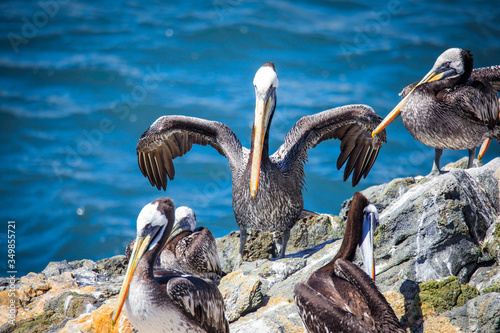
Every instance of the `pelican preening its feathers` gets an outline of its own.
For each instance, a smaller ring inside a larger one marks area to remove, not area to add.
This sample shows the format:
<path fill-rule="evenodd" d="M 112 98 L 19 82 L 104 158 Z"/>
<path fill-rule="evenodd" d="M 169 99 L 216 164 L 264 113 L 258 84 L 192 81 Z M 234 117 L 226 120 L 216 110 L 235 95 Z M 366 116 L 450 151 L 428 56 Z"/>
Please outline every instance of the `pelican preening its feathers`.
<path fill-rule="evenodd" d="M 295 300 L 302 320 L 308 332 L 312 333 L 321 332 L 382 332 L 401 333 L 405 332 L 394 312 L 374 283 L 375 273 L 375 267 L 373 251 L 373 231 L 377 227 L 378 217 L 376 208 L 360 193 L 356 192 L 353 197 L 347 219 L 344 237 L 340 248 L 333 260 L 312 274 L 306 283 L 298 283 L 295 287 Z M 352 263 L 358 244 L 362 252 L 367 274 Z"/>
<path fill-rule="evenodd" d="M 266 63 L 257 71 L 254 80 L 256 103 L 250 150 L 245 148 L 230 128 L 219 122 L 184 116 L 164 116 L 155 121 L 141 137 L 137 144 L 138 164 L 144 176 L 148 178 L 152 186 L 165 189 L 167 185 L 167 177 L 172 181 L 175 173 L 173 159 L 183 155 L 191 149 L 193 144 L 210 145 L 227 158 L 232 175 L 233 193 L 233 207 L 235 218 L 240 230 L 240 258 L 242 258 L 246 237 L 246 228 L 268 231 L 283 231 L 283 246 L 279 256 L 284 257 L 290 230 L 298 219 L 303 209 L 302 191 L 304 176 L 304 164 L 307 159 L 308 150 L 325 140 L 335 138 L 341 140 L 341 152 L 337 161 L 338 170 L 347 162 L 344 173 L 344 181 L 352 174 L 352 186 L 356 185 L 362 177 L 366 177 L 374 163 L 385 138 L 385 132 L 373 138 L 370 134 L 382 120 L 370 107 L 363 105 L 350 105 L 328 110 L 301 118 L 285 136 L 285 141 L 275 153 L 269 156 L 269 132 L 276 105 L 276 93 L 279 82 L 273 63 Z"/>
<path fill-rule="evenodd" d="M 196 227 L 196 217 L 192 209 L 185 206 L 177 208 L 175 212 L 175 223 L 170 236 L 163 250 L 160 255 L 161 267 L 164 269 L 174 269 L 183 273 L 190 274 L 197 277 L 206 278 L 218 283 L 222 277 L 222 271 L 219 256 L 217 251 L 216 242 L 214 237 L 210 230 L 204 227 Z"/>
<path fill-rule="evenodd" d="M 168 239 L 174 224 L 174 206 L 172 200 L 163 198 L 154 201 L 143 208 L 137 219 L 137 236 L 124 280 L 115 309 L 112 320 L 116 322 L 124 305 L 127 317 L 134 327 L 143 333 L 150 332 L 229 332 L 229 326 L 224 314 L 224 301 L 217 287 L 212 281 L 188 275 L 182 275 L 173 273 L 154 278 L 153 265 Z"/>
<path fill-rule="evenodd" d="M 163 270 L 174 270 L 180 273 L 193 275 L 193 276 L 210 279 L 218 284 L 223 275 L 214 237 L 210 230 L 204 227 L 196 227 L 196 217 L 194 212 L 190 207 L 182 206 L 175 209 L 175 221 L 169 237 L 155 264 L 155 273 L 163 274 Z M 126 251 L 126 255 L 129 260 L 135 243 L 135 239 L 128 244 Z"/>
<path fill-rule="evenodd" d="M 485 148 L 481 149 L 480 158 L 484 153 L 490 140 L 494 138 L 500 141 L 500 127 L 499 104 L 497 90 L 500 90 L 500 66 L 485 67 L 473 70 L 473 57 L 469 51 L 457 48 L 452 48 L 447 50 L 439 56 L 431 70 L 420 82 L 409 85 L 402 91 L 402 100 L 388 115 L 372 134 L 374 136 L 396 118 L 400 112 L 404 126 L 414 138 L 426 145 L 435 148 L 435 156 L 432 173 L 440 173 L 440 159 L 443 149 L 464 150 L 469 150 L 469 157 L 468 168 L 472 167 L 476 148 L 487 140 Z"/>

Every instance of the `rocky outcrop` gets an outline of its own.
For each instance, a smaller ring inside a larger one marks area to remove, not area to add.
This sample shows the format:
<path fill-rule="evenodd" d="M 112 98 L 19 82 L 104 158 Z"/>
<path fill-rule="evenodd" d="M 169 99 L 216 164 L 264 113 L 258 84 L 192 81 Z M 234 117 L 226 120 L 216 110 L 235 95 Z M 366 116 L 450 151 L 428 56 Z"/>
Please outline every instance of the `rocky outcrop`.
<path fill-rule="evenodd" d="M 377 284 L 409 332 L 500 332 L 500 212 L 499 201 L 500 157 L 482 167 L 465 170 L 461 168 L 466 160 L 447 166 L 449 172 L 435 177 L 412 177 L 395 179 L 389 183 L 369 188 L 362 191 L 380 211 L 380 225 L 375 235 Z M 272 258 L 279 248 L 280 234 L 251 232 L 246 250 L 245 262 L 235 269 L 240 233 L 234 232 L 216 240 L 225 276 L 218 286 L 225 300 L 231 332 L 304 332 L 293 299 L 293 289 L 296 283 L 306 281 L 312 272 L 331 260 L 340 247 L 346 213 L 351 202 L 347 199 L 339 216 L 323 215 L 315 216 L 299 221 L 292 230 L 286 257 L 279 260 Z M 16 281 L 16 324 L 11 326 L 7 321 L 10 302 L 8 294 L 10 281 L 0 279 L 0 328 L 0 332 L 133 332 L 124 315 L 114 328 L 110 321 L 126 264 L 124 255 L 95 262 L 88 260 L 52 263 L 40 274 L 32 273 Z"/>
<path fill-rule="evenodd" d="M 0 279 L 0 288 L 5 290 L 0 292 L 0 332 L 24 332 L 28 333 L 41 332 L 134 332 L 133 328 L 123 315 L 116 326 L 112 327 L 110 320 L 114 307 L 115 299 L 120 289 L 126 267 L 126 257 L 121 255 L 95 262 L 88 260 L 53 262 L 48 265 L 42 273 L 31 273 L 15 281 L 16 297 L 9 295 L 11 281 L 5 278 Z M 10 303 L 13 298 L 16 303 L 14 314 L 15 318 L 15 324 L 9 323 L 11 311 Z"/>

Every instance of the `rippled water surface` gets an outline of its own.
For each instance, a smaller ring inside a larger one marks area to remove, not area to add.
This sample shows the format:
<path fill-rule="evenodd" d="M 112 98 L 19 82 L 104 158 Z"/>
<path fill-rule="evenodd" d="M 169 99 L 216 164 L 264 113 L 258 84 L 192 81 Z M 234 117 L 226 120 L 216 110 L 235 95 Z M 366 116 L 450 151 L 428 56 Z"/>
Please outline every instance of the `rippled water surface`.
<path fill-rule="evenodd" d="M 176 177 L 165 192 L 154 189 L 138 170 L 135 149 L 137 140 L 153 121 L 161 115 L 180 114 L 221 121 L 232 128 L 244 145 L 249 146 L 255 99 L 252 81 L 256 70 L 267 61 L 275 62 L 279 77 L 278 104 L 271 131 L 270 150 L 277 150 L 287 132 L 300 117 L 344 104 L 361 103 L 370 105 L 384 117 L 399 100 L 398 94 L 404 86 L 419 79 L 429 70 L 440 53 L 451 46 L 472 49 L 477 67 L 500 63 L 500 6 L 493 1 L 298 1 L 254 1 L 232 0 L 196 1 L 47 1 L 2 1 L 0 5 L 0 64 L 1 188 L 0 275 L 7 275 L 7 220 L 14 220 L 16 227 L 16 265 L 19 275 L 42 270 L 49 261 L 87 258 L 96 260 L 124 252 L 125 245 L 135 236 L 135 219 L 143 205 L 160 196 L 171 196 L 178 205 L 188 205 L 195 210 L 200 224 L 209 227 L 218 238 L 237 228 L 231 208 L 231 184 L 227 161 L 210 147 L 196 147 L 187 155 L 175 160 Z M 335 165 L 339 150 L 339 142 L 324 142 L 310 152 L 306 172 L 305 208 L 320 212 L 338 213 L 342 202 L 356 191 L 397 177 L 426 174 L 430 171 L 434 150 L 414 141 L 398 119 L 388 127 L 388 140 L 368 177 L 355 188 L 344 182 Z M 444 151 L 442 165 L 465 156 L 467 152 Z M 500 154 L 499 144 L 493 142 L 485 158 L 486 162 Z"/>

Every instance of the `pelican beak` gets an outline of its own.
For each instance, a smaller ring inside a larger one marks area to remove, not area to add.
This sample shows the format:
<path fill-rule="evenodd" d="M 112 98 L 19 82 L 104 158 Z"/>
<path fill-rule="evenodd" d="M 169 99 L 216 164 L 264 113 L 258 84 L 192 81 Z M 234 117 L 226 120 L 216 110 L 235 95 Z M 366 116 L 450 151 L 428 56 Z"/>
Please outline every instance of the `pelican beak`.
<path fill-rule="evenodd" d="M 179 223 L 175 223 L 170 234 L 170 235 L 167 240 L 165 244 L 167 244 L 175 237 L 181 232 L 183 231 L 182 228 Z"/>
<path fill-rule="evenodd" d="M 274 104 L 275 95 L 274 94 L 276 88 L 271 87 L 265 95 L 256 94 L 256 104 L 253 128 L 252 145 L 252 152 L 251 169 L 250 182 L 251 194 L 253 198 L 255 197 L 258 189 L 263 146 L 267 129 Z"/>
<path fill-rule="evenodd" d="M 481 146 L 479 153 L 477 158 L 479 162 L 481 162 L 488 148 L 491 141 L 490 137 L 489 139 L 488 137 L 483 143 Z"/>
<path fill-rule="evenodd" d="M 140 260 L 146 251 L 147 251 L 151 241 L 151 235 L 144 236 L 137 236 L 127 269 L 125 277 L 120 291 L 113 315 L 112 320 L 113 326 L 117 321 L 121 312 L 126 299 L 128 295 L 130 283 L 136 268 Z"/>
<path fill-rule="evenodd" d="M 426 75 L 425 75 L 423 79 L 418 83 L 415 86 L 397 105 L 383 120 L 376 128 L 372 133 L 372 138 L 381 131 L 391 123 L 395 119 L 396 119 L 400 112 L 401 107 L 405 104 L 407 100 L 416 88 L 421 85 L 425 83 L 439 80 L 443 78 L 448 72 L 439 72 L 433 69 Z"/>
<path fill-rule="evenodd" d="M 364 265 L 367 273 L 374 281 L 376 276 L 375 267 L 374 249 L 373 238 L 374 232 L 378 225 L 378 214 L 376 209 L 374 205 L 370 204 L 365 210 L 365 217 L 363 223 L 362 239 L 361 240 L 360 247 Z"/>

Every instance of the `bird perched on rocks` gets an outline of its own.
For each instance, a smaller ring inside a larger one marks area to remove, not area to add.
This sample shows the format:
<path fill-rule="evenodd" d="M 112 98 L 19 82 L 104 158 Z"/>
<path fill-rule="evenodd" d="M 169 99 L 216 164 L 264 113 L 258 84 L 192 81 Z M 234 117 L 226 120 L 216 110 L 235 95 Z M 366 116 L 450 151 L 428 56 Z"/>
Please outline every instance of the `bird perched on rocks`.
<path fill-rule="evenodd" d="M 157 332 L 229 332 L 229 326 L 225 316 L 224 301 L 217 287 L 211 280 L 199 278 L 189 275 L 165 272 L 162 276 L 153 276 L 153 269 L 154 263 L 170 235 L 174 224 L 174 204 L 169 198 L 163 198 L 154 201 L 143 208 L 137 219 L 137 236 L 112 319 L 116 323 L 124 305 L 127 317 L 134 327 L 142 333 Z"/>
<path fill-rule="evenodd" d="M 196 217 L 194 212 L 190 207 L 182 206 L 175 209 L 175 222 L 170 236 L 168 239 L 155 264 L 155 270 L 173 270 L 198 277 L 210 279 L 216 283 L 219 282 L 223 274 L 217 250 L 215 238 L 208 228 L 202 227 L 196 227 Z M 129 260 L 135 241 L 135 239 L 126 247 L 126 255 Z"/>
<path fill-rule="evenodd" d="M 496 138 L 500 143 L 500 127 L 499 104 L 497 91 L 500 87 L 500 66 L 485 67 L 473 70 L 473 57 L 470 51 L 458 48 L 451 48 L 441 54 L 430 71 L 420 82 L 411 84 L 403 89 L 401 101 L 372 133 L 373 137 L 383 129 L 401 113 L 402 120 L 405 127 L 415 139 L 428 146 L 435 148 L 435 156 L 431 174 L 440 173 L 440 159 L 443 149 L 463 150 L 467 149 L 469 153 L 468 168 L 472 167 L 476 150 L 484 141 Z"/>
<path fill-rule="evenodd" d="M 247 234 L 247 228 L 263 231 L 278 231 L 283 232 L 280 258 L 284 256 L 290 230 L 298 219 L 303 209 L 304 164 L 307 159 L 308 150 L 325 140 L 335 138 L 341 140 L 341 153 L 336 163 L 339 170 L 347 160 L 344 175 L 344 182 L 353 172 L 352 185 L 356 185 L 362 177 L 366 177 L 377 157 L 382 144 L 385 140 L 385 132 L 372 139 L 370 134 L 382 119 L 367 105 L 349 105 L 328 110 L 301 118 L 285 137 L 285 142 L 273 155 L 269 156 L 269 132 L 276 105 L 276 94 L 279 82 L 274 64 L 269 62 L 263 65 L 256 73 L 254 80 L 256 103 L 250 150 L 245 148 L 230 128 L 219 122 L 184 116 L 164 116 L 156 120 L 141 137 L 137 144 L 138 163 L 143 175 L 148 178 L 152 186 L 165 189 L 167 184 L 167 176 L 171 181 L 175 174 L 173 159 L 186 153 L 192 148 L 193 144 L 210 145 L 228 159 L 232 176 L 233 192 L 233 207 L 235 218 L 240 230 L 240 245 L 239 254 L 242 261 Z"/>
<path fill-rule="evenodd" d="M 308 332 L 312 333 L 341 332 L 347 333 L 360 332 L 382 332 L 401 333 L 405 332 L 394 312 L 374 283 L 375 273 L 375 268 L 373 246 L 373 233 L 378 223 L 378 214 L 374 205 L 370 204 L 363 194 L 356 192 L 353 197 L 349 213 L 347 218 L 345 234 L 340 248 L 333 260 L 312 274 L 306 283 L 298 283 L 294 290 L 296 303 L 299 310 L 299 314 Z M 358 244 L 361 249 L 365 266 L 368 274 L 352 263 Z"/>

